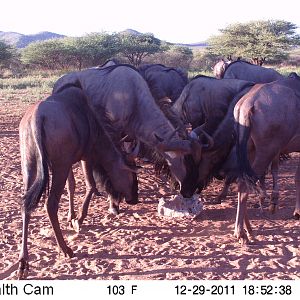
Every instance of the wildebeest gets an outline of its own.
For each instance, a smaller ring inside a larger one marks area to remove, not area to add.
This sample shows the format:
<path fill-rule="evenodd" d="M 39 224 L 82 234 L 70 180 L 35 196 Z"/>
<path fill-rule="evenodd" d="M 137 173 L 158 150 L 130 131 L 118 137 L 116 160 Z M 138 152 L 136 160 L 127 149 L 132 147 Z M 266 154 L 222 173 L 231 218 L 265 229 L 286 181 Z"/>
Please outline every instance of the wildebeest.
<path fill-rule="evenodd" d="M 212 134 L 216 129 L 225 116 L 230 103 L 236 95 L 245 89 L 254 86 L 252 82 L 241 80 L 231 80 L 227 79 L 222 80 L 218 80 L 212 77 L 198 75 L 191 80 L 185 87 L 180 96 L 172 106 L 172 110 L 176 112 L 184 121 L 191 124 L 193 129 L 201 126 L 208 134 Z"/>
<path fill-rule="evenodd" d="M 125 134 L 145 144 L 161 153 L 168 163 L 172 174 L 180 184 L 180 192 L 185 197 L 191 197 L 196 189 L 196 181 L 195 174 L 196 170 L 195 163 L 201 152 L 201 146 L 197 141 L 181 139 L 175 129 L 164 115 L 155 102 L 144 79 L 132 66 L 126 65 L 117 65 L 101 69 L 89 69 L 84 71 L 71 73 L 65 75 L 56 82 L 53 89 L 54 94 L 63 89 L 69 86 L 78 86 L 83 90 L 87 97 L 90 106 L 98 117 L 102 118 L 105 116 L 113 129 L 112 135 L 115 142 L 119 141 L 122 135 Z M 189 155 L 184 154 L 192 154 L 194 159 L 192 162 Z"/>
<path fill-rule="evenodd" d="M 300 149 L 300 131 L 299 127 L 300 115 L 300 82 L 298 79 L 288 78 L 265 84 L 257 85 L 236 104 L 234 111 L 234 117 L 237 123 L 237 135 L 238 133 L 237 153 L 240 175 L 241 179 L 238 186 L 238 206 L 237 217 L 235 227 L 235 235 L 243 241 L 247 241 L 247 236 L 244 231 L 244 221 L 248 232 L 251 233 L 251 227 L 247 215 L 247 211 L 246 204 L 248 196 L 248 188 L 246 183 L 260 178 L 265 175 L 266 170 L 272 159 L 282 153 L 298 152 Z M 300 166 L 298 166 L 295 177 L 296 189 L 296 203 L 294 213 L 294 217 L 299 219 L 300 215 Z M 255 148 L 254 157 L 251 158 L 251 167 L 247 154 L 250 148 Z"/>
<path fill-rule="evenodd" d="M 193 133 L 197 136 L 204 132 L 210 135 L 214 133 L 224 118 L 231 102 L 236 97 L 240 97 L 248 91 L 254 84 L 254 83 L 242 80 L 234 79 L 229 79 L 217 80 L 216 78 L 199 75 L 190 81 L 190 82 L 184 89 L 181 95 L 177 100 L 172 108 L 176 113 L 182 117 L 184 121 L 192 125 Z M 214 202 L 216 203 L 220 203 L 222 199 L 226 197 L 228 186 L 232 180 L 232 176 L 227 172 L 225 181 L 225 185 L 221 193 Z M 198 192 L 200 192 L 209 180 L 207 181 L 200 178 L 198 186 Z M 209 147 L 208 149 L 204 149 L 203 153 L 209 151 Z M 219 178 L 219 174 L 213 174 Z M 210 143 L 210 149 L 213 143 Z M 228 141 L 230 144 L 230 137 Z M 212 148 L 215 149 L 217 145 Z"/>
<path fill-rule="evenodd" d="M 218 79 L 222 79 L 225 71 L 228 66 L 232 61 L 228 60 L 230 61 L 224 61 L 226 60 L 222 59 L 216 63 L 212 69 L 213 69 L 213 73 L 216 78 Z"/>
<path fill-rule="evenodd" d="M 223 70 L 218 74 L 217 73 L 217 78 L 232 79 L 238 79 L 250 81 L 257 83 L 266 83 L 285 78 L 279 73 L 275 70 L 271 68 L 266 68 L 261 66 L 255 65 L 242 60 L 238 60 L 230 63 L 222 61 L 217 64 L 222 64 L 225 66 L 219 69 Z"/>
<path fill-rule="evenodd" d="M 30 214 L 37 206 L 50 181 L 51 187 L 46 202 L 46 209 L 58 244 L 65 256 L 73 257 L 73 253 L 64 240 L 59 224 L 57 215 L 59 202 L 62 193 L 69 173 L 73 164 L 80 160 L 84 161 L 85 178 L 91 187 L 87 192 L 85 201 L 88 201 L 95 186 L 93 172 L 97 175 L 105 187 L 115 205 L 118 206 L 123 196 L 128 204 L 136 204 L 138 200 L 137 193 L 137 179 L 133 169 L 127 165 L 122 156 L 98 122 L 88 106 L 83 92 L 79 88 L 70 87 L 28 108 L 19 126 L 21 160 L 24 188 L 24 195 L 22 199 L 22 212 L 23 226 L 22 245 L 20 255 L 19 278 L 25 277 L 28 270 L 28 253 L 27 242 Z M 49 169 L 51 170 L 51 180 L 50 180 Z"/>
<path fill-rule="evenodd" d="M 155 100 L 157 101 L 163 98 L 169 98 L 173 103 L 179 97 L 184 87 L 188 82 L 188 78 L 186 73 L 182 69 L 178 68 L 167 67 L 161 64 L 148 64 L 146 65 L 140 66 L 138 70 L 143 77 L 146 81 Z"/>

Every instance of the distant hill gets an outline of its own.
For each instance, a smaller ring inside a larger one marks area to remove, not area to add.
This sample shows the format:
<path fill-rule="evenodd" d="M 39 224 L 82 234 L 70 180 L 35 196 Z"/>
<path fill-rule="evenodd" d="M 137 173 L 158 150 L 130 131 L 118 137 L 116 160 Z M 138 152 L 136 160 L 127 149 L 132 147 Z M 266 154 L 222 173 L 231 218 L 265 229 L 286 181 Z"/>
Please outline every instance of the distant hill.
<path fill-rule="evenodd" d="M 39 32 L 41 33 L 27 35 L 14 32 L 6 32 L 0 31 L 0 38 L 9 44 L 16 46 L 18 48 L 23 48 L 27 46 L 29 44 L 33 42 L 46 40 L 56 38 L 61 38 L 66 37 L 63 35 L 54 33 L 45 31 L 46 32 Z"/>
<path fill-rule="evenodd" d="M 27 35 L 14 32 L 6 32 L 0 31 L 0 40 L 3 40 L 9 44 L 16 46 L 18 48 L 23 48 L 27 46 L 29 44 L 33 42 L 46 40 L 56 38 L 63 38 L 67 36 L 51 32 L 47 32 L 47 31 L 34 34 Z M 201 42 L 197 43 L 192 43 L 188 44 L 180 43 L 169 43 L 180 46 L 185 46 L 193 49 L 198 48 L 202 48 L 207 46 L 208 45 L 204 42 Z M 118 33 L 127 34 L 133 34 L 138 35 L 143 34 L 133 29 L 126 29 Z"/>
<path fill-rule="evenodd" d="M 207 47 L 207 43 L 205 42 L 199 42 L 197 43 L 184 44 L 182 43 L 176 43 L 176 45 L 181 46 L 190 47 L 188 48 L 196 49 L 201 48 L 199 49 Z"/>
<path fill-rule="evenodd" d="M 126 29 L 118 33 L 125 34 L 140 35 L 142 34 L 142 33 L 133 29 Z"/>

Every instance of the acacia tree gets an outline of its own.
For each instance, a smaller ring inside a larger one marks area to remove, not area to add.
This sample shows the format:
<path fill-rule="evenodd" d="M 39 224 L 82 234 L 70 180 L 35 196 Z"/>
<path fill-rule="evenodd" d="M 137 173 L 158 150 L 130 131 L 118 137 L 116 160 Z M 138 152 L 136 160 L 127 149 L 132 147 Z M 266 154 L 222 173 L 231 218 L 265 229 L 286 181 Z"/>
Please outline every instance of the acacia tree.
<path fill-rule="evenodd" d="M 286 21 L 278 20 L 270 21 L 253 21 L 246 23 L 239 23 L 231 24 L 224 29 L 220 29 L 221 35 L 211 37 L 208 41 L 208 50 L 210 54 L 226 57 L 230 60 L 232 57 L 250 59 L 253 63 L 262 65 L 266 61 L 281 61 L 287 58 L 289 50 L 294 46 L 299 45 L 300 37 L 295 31 L 297 27 L 295 24 Z"/>
<path fill-rule="evenodd" d="M 158 52 L 162 50 L 161 46 L 161 42 L 159 39 L 155 38 L 153 34 L 149 33 L 143 34 L 129 33 L 119 33 L 120 45 L 120 53 L 124 55 L 133 66 L 139 66 L 142 62 L 144 58 L 150 55 Z"/>
<path fill-rule="evenodd" d="M 103 63 L 115 55 L 119 52 L 119 39 L 116 34 L 98 33 L 93 33 L 82 37 L 74 38 L 68 38 L 64 39 L 65 44 L 67 45 L 65 54 L 75 67 L 80 70 L 85 67 L 89 67 L 99 65 Z"/>
<path fill-rule="evenodd" d="M 157 53 L 150 56 L 144 61 L 147 63 L 160 63 L 169 67 L 179 67 L 185 69 L 189 69 L 191 62 L 193 59 L 193 51 L 189 48 L 185 46 L 179 46 L 175 45 L 165 44 L 162 43 L 162 52 Z"/>
<path fill-rule="evenodd" d="M 14 55 L 14 51 L 13 47 L 7 44 L 3 41 L 0 40 L 0 66 L 6 65 L 10 60 L 11 59 L 12 59 Z"/>
<path fill-rule="evenodd" d="M 82 68 L 89 67 L 101 64 L 119 52 L 119 39 L 115 34 L 97 33 L 93 33 L 82 37 L 74 38 L 55 39 L 38 42 L 30 44 L 22 50 L 22 61 L 27 64 L 49 69 L 64 69 L 75 68 L 81 70 Z"/>
<path fill-rule="evenodd" d="M 69 63 L 68 59 L 65 59 L 66 47 L 62 39 L 52 39 L 44 41 L 36 42 L 30 44 L 22 50 L 21 57 L 22 62 L 26 64 L 43 68 L 52 69 L 64 69 L 68 67 Z"/>

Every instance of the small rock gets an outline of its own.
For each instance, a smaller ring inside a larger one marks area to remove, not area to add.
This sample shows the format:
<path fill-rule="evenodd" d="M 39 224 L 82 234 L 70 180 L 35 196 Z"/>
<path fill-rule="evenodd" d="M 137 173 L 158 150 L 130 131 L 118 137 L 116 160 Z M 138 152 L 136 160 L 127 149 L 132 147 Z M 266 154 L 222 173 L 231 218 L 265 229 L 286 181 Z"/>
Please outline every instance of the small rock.
<path fill-rule="evenodd" d="M 199 195 L 196 194 L 192 196 L 194 197 L 189 198 L 185 198 L 180 195 L 173 196 L 172 195 L 170 200 L 166 200 L 163 198 L 159 199 L 158 210 L 158 214 L 161 216 L 174 217 L 172 218 L 181 217 L 186 217 L 193 218 L 199 215 L 203 209 L 203 205 L 201 201 L 199 199 Z"/>

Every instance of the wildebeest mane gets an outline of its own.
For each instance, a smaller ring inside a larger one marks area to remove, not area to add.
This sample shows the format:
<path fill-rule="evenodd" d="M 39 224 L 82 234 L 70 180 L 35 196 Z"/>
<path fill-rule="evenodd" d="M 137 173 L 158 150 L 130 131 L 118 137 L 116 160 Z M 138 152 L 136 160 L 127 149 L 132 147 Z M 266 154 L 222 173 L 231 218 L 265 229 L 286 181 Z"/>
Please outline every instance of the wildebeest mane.
<path fill-rule="evenodd" d="M 152 67 L 156 66 L 160 66 L 165 68 L 166 66 L 162 64 L 145 64 L 141 66 L 138 67 L 140 68 L 138 68 L 140 72 L 143 72 Z"/>
<path fill-rule="evenodd" d="M 168 67 L 162 64 L 146 64 L 139 67 L 138 70 L 145 79 L 145 75 L 146 71 L 153 67 L 159 66 L 162 67 L 159 71 L 167 72 L 174 71 L 179 75 L 180 75 L 181 78 L 187 85 L 188 79 L 185 73 L 179 68 Z"/>
<path fill-rule="evenodd" d="M 109 142 L 114 144 L 114 145 L 122 157 L 124 161 L 129 167 L 131 166 L 128 162 L 125 155 L 121 150 L 120 144 L 118 142 L 120 141 L 113 141 L 110 136 L 114 136 L 115 131 L 105 114 L 99 114 L 102 115 L 101 119 L 97 118 L 95 113 L 90 109 L 88 109 L 90 114 L 89 115 L 89 119 L 90 129 L 94 136 L 95 141 L 99 147 L 106 149 L 107 148 L 105 143 Z M 117 192 L 114 188 L 110 179 L 106 171 L 102 166 L 97 157 L 97 150 L 96 151 L 96 157 L 94 157 L 93 170 L 93 174 L 96 182 L 102 186 L 106 191 L 109 194 L 114 198 L 119 198 L 124 196 Z M 133 189 L 134 187 L 137 185 L 133 185 Z M 134 178 L 137 180 L 135 175 Z M 97 149 L 96 147 L 93 149 Z"/>
<path fill-rule="evenodd" d="M 236 64 L 239 63 L 245 63 L 252 66 L 256 66 L 250 62 L 243 60 L 238 60 L 231 62 L 232 63 L 226 65 L 225 70 L 223 74 L 223 78 L 224 77 L 226 72 L 231 66 Z"/>
<path fill-rule="evenodd" d="M 55 94 L 60 93 L 65 90 L 73 87 L 74 88 L 78 88 L 82 90 L 83 90 L 80 82 L 79 79 L 76 79 L 75 81 L 65 84 L 55 91 Z"/>
<path fill-rule="evenodd" d="M 139 72 L 138 69 L 133 66 L 129 64 L 117 64 L 115 65 L 110 66 L 103 68 L 93 69 L 93 70 L 103 73 L 103 75 L 105 75 L 120 67 L 128 67 L 137 72 Z"/>
<path fill-rule="evenodd" d="M 112 62 L 116 65 L 120 64 L 119 63 L 119 61 L 117 59 L 113 58 L 111 59 L 106 60 L 103 64 L 102 64 L 96 67 L 101 68 L 103 67 L 110 62 Z"/>
<path fill-rule="evenodd" d="M 195 76 L 190 80 L 192 81 L 199 78 L 206 78 L 210 79 L 219 80 L 217 78 L 205 75 L 199 74 Z"/>

